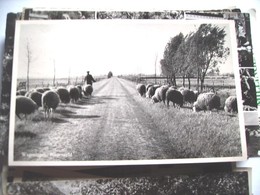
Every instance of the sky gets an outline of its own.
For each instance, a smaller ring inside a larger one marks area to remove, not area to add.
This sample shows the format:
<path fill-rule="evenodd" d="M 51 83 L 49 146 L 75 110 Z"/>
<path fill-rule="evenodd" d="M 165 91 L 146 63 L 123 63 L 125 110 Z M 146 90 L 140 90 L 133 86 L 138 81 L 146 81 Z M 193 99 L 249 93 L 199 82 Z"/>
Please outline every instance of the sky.
<path fill-rule="evenodd" d="M 80 77 L 86 75 L 86 71 L 90 71 L 91 75 L 107 75 L 110 70 L 114 75 L 135 74 L 154 74 L 156 69 L 157 76 L 161 73 L 160 64 L 166 44 L 170 39 L 181 32 L 185 35 L 197 29 L 202 22 L 198 21 L 152 20 L 88 20 L 54 21 L 49 20 L 47 21 L 19 21 L 16 28 L 16 35 L 15 52 L 18 59 L 15 65 L 18 69 L 18 78 L 25 78 L 27 69 L 27 44 L 31 51 L 30 78 L 52 78 L 55 70 L 55 78 Z M 212 21 L 209 23 L 217 23 L 221 27 L 225 27 L 227 32 L 226 41 L 227 46 L 231 48 L 230 30 L 234 30 L 226 22 Z M 233 67 L 231 54 L 225 63 L 220 69 L 221 73 L 233 72 L 232 65 Z"/>

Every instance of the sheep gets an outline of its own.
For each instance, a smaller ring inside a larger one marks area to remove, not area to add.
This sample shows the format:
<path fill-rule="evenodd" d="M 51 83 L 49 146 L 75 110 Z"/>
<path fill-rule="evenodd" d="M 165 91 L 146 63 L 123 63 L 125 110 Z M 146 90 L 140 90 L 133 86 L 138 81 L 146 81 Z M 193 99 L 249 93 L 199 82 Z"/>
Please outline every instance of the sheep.
<path fill-rule="evenodd" d="M 26 89 L 21 89 L 17 91 L 16 94 L 16 95 L 20 95 L 25 96 L 26 92 L 27 93 Z"/>
<path fill-rule="evenodd" d="M 168 85 L 164 85 L 160 87 L 159 96 L 160 101 L 163 101 L 164 105 L 165 103 L 166 97 L 166 93 L 169 88 L 169 86 Z"/>
<path fill-rule="evenodd" d="M 201 93 L 198 97 L 196 102 L 194 102 L 193 107 L 193 111 L 196 112 L 200 110 L 210 110 L 215 109 L 219 110 L 220 108 L 220 97 L 214 93 L 212 92 L 209 92 L 205 93 Z"/>
<path fill-rule="evenodd" d="M 158 84 L 156 84 L 152 86 L 156 89 L 155 90 L 160 87 L 162 86 Z"/>
<path fill-rule="evenodd" d="M 76 88 L 78 89 L 79 93 L 79 98 L 82 99 L 82 86 L 81 85 L 77 85 Z"/>
<path fill-rule="evenodd" d="M 169 107 L 169 103 L 170 101 L 172 102 L 174 107 L 177 105 L 178 107 L 182 107 L 183 105 L 183 96 L 180 91 L 177 90 L 172 87 L 171 87 L 167 90 L 166 95 L 167 107 Z"/>
<path fill-rule="evenodd" d="M 73 86 L 72 86 L 70 87 L 69 88 L 69 93 L 71 100 L 71 101 L 76 102 L 78 101 L 80 94 L 80 93 L 77 87 Z"/>
<path fill-rule="evenodd" d="M 47 91 L 51 90 L 51 88 L 47 87 L 45 87 L 43 88 L 44 92 Z"/>
<path fill-rule="evenodd" d="M 24 114 L 26 118 L 27 114 L 31 114 L 35 112 L 38 108 L 37 104 L 31 99 L 27 97 L 19 95 L 16 98 L 16 108 L 15 112 L 18 118 L 21 120 L 20 114 Z"/>
<path fill-rule="evenodd" d="M 42 94 L 42 104 L 44 111 L 45 115 L 45 119 L 47 114 L 48 118 L 49 118 L 49 116 L 50 112 L 51 112 L 57 108 L 60 102 L 60 100 L 59 95 L 54 91 L 50 90 L 45 92 Z"/>
<path fill-rule="evenodd" d="M 195 102 L 197 100 L 199 93 L 199 91 L 195 90 L 193 91 L 195 96 Z"/>
<path fill-rule="evenodd" d="M 83 87 L 83 92 L 85 96 L 91 96 L 91 95 L 93 91 L 93 87 L 89 84 L 85 85 Z"/>
<path fill-rule="evenodd" d="M 152 86 L 150 86 L 147 91 L 146 94 L 146 95 L 147 98 L 151 98 L 154 94 L 155 92 L 155 88 Z"/>
<path fill-rule="evenodd" d="M 186 88 L 183 88 L 181 91 L 180 89 L 178 90 L 182 93 L 184 102 L 186 102 L 192 104 L 194 103 L 196 99 L 195 99 L 196 97 L 194 92 L 193 91 Z"/>
<path fill-rule="evenodd" d="M 41 99 L 42 97 L 42 93 L 36 91 L 32 91 L 25 97 L 28 97 L 32 99 L 37 105 L 39 107 L 43 106 L 42 105 Z"/>
<path fill-rule="evenodd" d="M 238 112 L 237 104 L 237 100 L 236 96 L 230 96 L 226 99 L 224 108 L 225 112 L 231 112 L 229 113 Z"/>
<path fill-rule="evenodd" d="M 44 93 L 45 92 L 43 88 L 38 87 L 37 89 L 36 87 L 36 91 L 41 92 L 39 93 Z"/>
<path fill-rule="evenodd" d="M 147 92 L 149 88 L 153 86 L 152 84 L 147 84 L 146 86 L 146 90 Z"/>
<path fill-rule="evenodd" d="M 70 95 L 68 90 L 64 87 L 58 87 L 56 91 L 58 94 L 60 98 L 60 100 L 61 102 L 66 104 L 70 102 Z"/>
<path fill-rule="evenodd" d="M 161 91 L 160 87 L 156 89 L 154 94 L 151 99 L 152 99 L 153 104 L 154 103 L 156 103 L 160 102 L 160 98 L 159 95 L 160 89 Z"/>
<path fill-rule="evenodd" d="M 140 95 L 140 96 L 144 96 L 146 92 L 146 88 L 144 84 L 137 84 L 136 88 L 138 92 Z"/>
<path fill-rule="evenodd" d="M 156 89 L 154 95 L 152 97 L 152 101 L 155 103 L 163 101 L 164 105 L 165 104 L 166 96 L 166 91 L 167 91 L 169 87 L 168 85 L 165 85 L 161 86 L 157 88 Z"/>
<path fill-rule="evenodd" d="M 152 96 L 152 98 L 151 98 L 153 103 L 158 103 L 159 101 L 157 97 L 156 96 Z"/>

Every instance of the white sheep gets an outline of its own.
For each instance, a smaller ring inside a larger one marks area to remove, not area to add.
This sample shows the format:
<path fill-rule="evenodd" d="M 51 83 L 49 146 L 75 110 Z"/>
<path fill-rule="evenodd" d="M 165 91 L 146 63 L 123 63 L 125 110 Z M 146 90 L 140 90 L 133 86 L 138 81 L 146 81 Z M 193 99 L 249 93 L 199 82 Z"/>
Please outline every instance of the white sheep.
<path fill-rule="evenodd" d="M 229 113 L 238 112 L 237 104 L 237 100 L 236 96 L 230 96 L 226 99 L 224 108 L 225 112 L 231 112 Z"/>
<path fill-rule="evenodd" d="M 194 102 L 193 107 L 193 111 L 196 112 L 202 110 L 210 110 L 215 109 L 219 110 L 220 108 L 220 97 L 214 93 L 212 92 L 206 92 L 208 93 L 203 93 L 199 94 L 199 95 L 196 102 Z"/>

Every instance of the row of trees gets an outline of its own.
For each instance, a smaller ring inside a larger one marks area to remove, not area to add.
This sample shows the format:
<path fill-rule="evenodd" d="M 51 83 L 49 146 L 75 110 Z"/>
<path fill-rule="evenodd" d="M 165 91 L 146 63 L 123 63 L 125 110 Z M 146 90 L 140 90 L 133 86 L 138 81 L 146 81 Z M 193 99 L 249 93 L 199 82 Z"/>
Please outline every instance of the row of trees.
<path fill-rule="evenodd" d="M 224 62 L 229 54 L 229 48 L 225 46 L 225 40 L 226 34 L 225 29 L 211 24 L 201 24 L 198 29 L 194 32 L 192 32 L 185 36 L 181 33 L 170 39 L 165 48 L 163 58 L 160 62 L 162 74 L 166 76 L 172 84 L 176 86 L 176 76 L 182 76 L 183 80 L 183 86 L 185 86 L 185 78 L 189 79 L 188 80 L 188 87 L 191 87 L 190 78 L 197 77 L 197 90 L 203 90 L 204 82 L 206 74 L 210 71 L 214 71 L 219 74 L 219 64 Z"/>

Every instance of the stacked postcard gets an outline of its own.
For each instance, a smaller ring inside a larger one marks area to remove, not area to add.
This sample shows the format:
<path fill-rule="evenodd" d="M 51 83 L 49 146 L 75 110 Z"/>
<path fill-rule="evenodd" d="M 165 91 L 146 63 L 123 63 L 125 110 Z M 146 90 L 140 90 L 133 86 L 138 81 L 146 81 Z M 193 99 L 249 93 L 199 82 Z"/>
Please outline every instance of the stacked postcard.
<path fill-rule="evenodd" d="M 260 130 L 257 110 L 260 92 L 256 66 L 253 54 L 253 38 L 251 34 L 250 15 L 239 10 L 225 10 L 189 11 L 185 10 L 131 11 L 96 11 L 57 9 L 26 9 L 19 13 L 10 13 L 7 17 L 5 52 L 3 62 L 1 102 L 1 121 L 3 157 L 8 155 L 7 182 L 7 193 L 12 194 L 249 194 L 250 173 L 244 171 L 236 172 L 233 163 L 260 155 Z"/>

